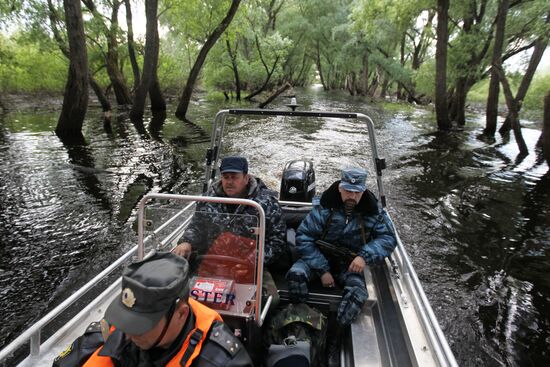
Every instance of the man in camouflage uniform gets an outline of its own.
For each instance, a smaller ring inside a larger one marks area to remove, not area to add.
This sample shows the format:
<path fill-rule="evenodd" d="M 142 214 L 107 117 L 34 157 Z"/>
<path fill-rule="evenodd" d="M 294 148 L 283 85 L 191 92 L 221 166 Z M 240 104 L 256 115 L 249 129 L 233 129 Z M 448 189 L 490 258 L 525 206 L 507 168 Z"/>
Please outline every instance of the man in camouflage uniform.
<path fill-rule="evenodd" d="M 190 224 L 182 237 L 182 242 L 172 251 L 181 256 L 188 257 L 192 250 L 203 252 L 212 247 L 220 247 L 223 242 L 237 241 L 240 246 L 226 246 L 223 255 L 231 256 L 243 259 L 242 255 L 237 247 L 247 247 L 246 238 L 252 238 L 256 235 L 252 231 L 257 225 L 253 217 L 257 217 L 257 212 L 253 207 L 241 205 L 229 205 L 221 203 L 210 203 L 202 202 L 197 204 L 196 212 Z M 250 199 L 260 204 L 264 210 L 266 223 L 264 258 L 265 265 L 269 267 L 277 262 L 288 250 L 285 237 L 286 227 L 282 217 L 282 212 L 277 199 L 277 194 L 266 186 L 261 179 L 248 173 L 248 163 L 245 157 L 231 156 L 223 159 L 220 166 L 221 179 L 214 183 L 206 195 L 211 196 Z M 224 229 L 232 232 L 230 234 L 224 233 Z M 231 213 L 236 215 L 225 215 L 221 213 Z"/>
<path fill-rule="evenodd" d="M 334 183 L 321 195 L 320 204 L 314 202 L 314 207 L 298 228 L 296 239 L 297 243 L 297 250 L 301 257 L 286 274 L 292 303 L 305 302 L 308 296 L 308 284 L 311 279 L 319 276 L 323 287 L 334 287 L 337 281 L 344 289 L 342 300 L 338 308 L 337 321 L 340 325 L 349 325 L 360 312 L 368 297 L 363 271 L 366 265 L 379 263 L 393 251 L 396 245 L 396 240 L 392 223 L 383 209 L 379 208 L 375 195 L 367 190 L 365 183 L 368 172 L 359 168 L 349 168 L 342 171 L 341 180 Z M 315 242 L 319 239 L 348 249 L 357 255 L 351 260 L 321 252 Z"/>

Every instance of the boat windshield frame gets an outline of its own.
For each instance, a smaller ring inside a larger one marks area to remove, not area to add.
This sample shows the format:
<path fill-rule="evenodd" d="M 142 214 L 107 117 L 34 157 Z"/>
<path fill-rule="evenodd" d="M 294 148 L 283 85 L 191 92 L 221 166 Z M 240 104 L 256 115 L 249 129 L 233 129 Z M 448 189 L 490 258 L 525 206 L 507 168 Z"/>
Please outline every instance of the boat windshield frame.
<path fill-rule="evenodd" d="M 262 295 L 263 271 L 265 240 L 265 212 L 262 206 L 258 203 L 249 199 L 209 196 L 185 195 L 154 193 L 145 195 L 140 201 L 138 205 L 138 246 L 137 253 L 138 261 L 141 260 L 151 253 L 145 254 L 145 233 L 144 229 L 146 224 L 145 217 L 145 213 L 146 203 L 151 200 L 168 200 L 172 202 L 179 201 L 186 203 L 192 202 L 217 203 L 229 205 L 240 205 L 252 207 L 258 212 L 258 222 L 257 235 L 258 241 L 256 262 L 255 291 L 256 302 L 254 302 L 254 321 L 261 327 L 267 315 L 266 311 L 269 307 L 272 301 L 272 297 L 270 295 L 262 308 Z M 168 243 L 176 241 L 181 237 L 182 232 L 188 223 L 188 220 L 182 223 L 172 234 L 163 238 L 163 243 Z M 167 225 L 178 219 L 180 215 L 176 214 L 162 225 Z"/>

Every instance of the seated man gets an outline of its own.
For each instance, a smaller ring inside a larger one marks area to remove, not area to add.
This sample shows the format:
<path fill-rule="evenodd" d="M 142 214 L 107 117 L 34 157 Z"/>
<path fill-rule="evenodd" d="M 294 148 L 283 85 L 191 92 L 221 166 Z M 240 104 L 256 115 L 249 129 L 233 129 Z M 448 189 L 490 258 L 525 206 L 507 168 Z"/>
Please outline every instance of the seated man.
<path fill-rule="evenodd" d="M 252 366 L 251 360 L 246 350 L 239 340 L 224 323 L 217 312 L 189 298 L 188 262 L 183 258 L 174 254 L 158 252 L 140 262 L 129 265 L 123 273 L 121 296 L 116 298 L 106 310 L 105 319 L 114 326 L 104 345 L 96 350 L 83 366 L 239 366 Z"/>
<path fill-rule="evenodd" d="M 300 258 L 287 273 L 291 301 L 295 303 L 306 301 L 308 296 L 308 283 L 315 277 L 320 277 L 323 287 L 334 287 L 336 280 L 344 288 L 343 297 L 338 309 L 337 322 L 341 325 L 349 325 L 360 312 L 368 297 L 363 271 L 366 265 L 380 263 L 385 257 L 389 256 L 397 244 L 392 224 L 384 210 L 379 209 L 376 197 L 367 189 L 365 183 L 368 172 L 359 168 L 349 168 L 342 171 L 341 180 L 334 183 L 322 194 L 319 205 L 315 205 L 299 227 L 296 236 L 297 248 Z M 354 254 L 351 259 L 327 252 L 322 252 L 316 243 L 318 239 L 346 249 Z"/>
<path fill-rule="evenodd" d="M 202 202 L 197 204 L 196 212 L 182 238 L 182 242 L 175 247 L 173 252 L 181 256 L 188 257 L 193 250 L 205 253 L 230 256 L 255 263 L 255 241 L 249 241 L 256 235 L 251 230 L 257 226 L 257 222 L 247 223 L 258 215 L 253 207 L 241 205 L 230 205 L 219 203 L 210 203 Z M 262 180 L 248 173 L 248 163 L 245 157 L 231 156 L 223 159 L 220 166 L 221 179 L 214 183 L 206 195 L 209 196 L 250 199 L 260 204 L 264 210 L 266 224 L 264 258 L 265 265 L 269 266 L 277 263 L 283 254 L 289 253 L 285 237 L 286 227 L 282 217 L 282 212 L 278 202 L 276 193 L 268 189 Z M 230 213 L 236 215 L 232 217 L 215 214 Z M 254 246 L 254 250 L 250 251 L 250 246 Z"/>

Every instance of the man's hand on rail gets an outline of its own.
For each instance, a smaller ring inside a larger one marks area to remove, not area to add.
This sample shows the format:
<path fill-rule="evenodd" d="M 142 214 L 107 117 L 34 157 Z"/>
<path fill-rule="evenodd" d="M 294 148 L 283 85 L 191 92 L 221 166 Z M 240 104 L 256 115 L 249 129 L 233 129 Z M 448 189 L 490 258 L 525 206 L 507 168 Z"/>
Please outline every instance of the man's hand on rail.
<path fill-rule="evenodd" d="M 177 255 L 184 257 L 188 259 L 192 251 L 192 247 L 190 243 L 186 242 L 184 242 L 179 244 L 171 251 Z"/>

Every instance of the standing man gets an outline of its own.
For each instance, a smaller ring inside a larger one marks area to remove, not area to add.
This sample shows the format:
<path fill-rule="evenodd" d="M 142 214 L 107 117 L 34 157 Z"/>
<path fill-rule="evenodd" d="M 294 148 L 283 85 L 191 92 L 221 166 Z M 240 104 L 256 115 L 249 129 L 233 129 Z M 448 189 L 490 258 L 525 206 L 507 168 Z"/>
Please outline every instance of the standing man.
<path fill-rule="evenodd" d="M 238 156 L 230 156 L 223 159 L 220 166 L 221 179 L 214 183 L 206 195 L 209 196 L 250 199 L 260 204 L 265 211 L 266 224 L 264 258 L 265 265 L 269 266 L 276 263 L 282 255 L 289 253 L 285 237 L 286 227 L 282 217 L 282 212 L 277 199 L 277 194 L 266 186 L 261 179 L 248 173 L 248 163 L 246 158 Z M 223 229 L 217 232 L 205 229 L 213 224 L 220 228 L 230 228 L 233 232 L 238 231 L 240 236 L 250 236 L 250 228 L 258 225 L 254 223 L 229 223 L 232 219 L 211 215 L 198 215 L 202 212 L 215 214 L 219 213 L 246 214 L 253 216 L 258 216 L 254 207 L 239 205 L 230 205 L 219 203 L 208 203 L 202 202 L 197 204 L 196 212 L 190 224 L 182 237 L 182 241 L 173 251 L 174 253 L 187 258 L 193 250 L 204 251 L 210 247 L 222 233 Z M 236 237 L 225 235 L 225 239 L 233 239 Z"/>
<path fill-rule="evenodd" d="M 125 269 L 122 279 L 122 293 L 108 306 L 104 318 L 113 326 L 104 344 L 96 350 L 83 365 L 87 367 L 108 366 L 116 367 L 137 366 L 141 367 L 190 366 L 252 366 L 251 360 L 246 350 L 239 340 L 224 323 L 217 312 L 189 298 L 188 262 L 183 258 L 171 253 L 158 252 L 143 260 L 130 265 Z M 56 360 L 54 365 L 64 366 L 63 359 L 68 357 L 63 355 Z"/>
<path fill-rule="evenodd" d="M 360 312 L 368 297 L 363 271 L 366 265 L 379 263 L 392 252 L 397 244 L 392 224 L 385 211 L 379 208 L 375 195 L 366 189 L 367 172 L 360 168 L 349 168 L 342 171 L 340 181 L 336 181 L 322 194 L 319 205 L 315 205 L 311 211 L 298 228 L 296 239 L 298 252 L 301 257 L 288 272 L 286 277 L 288 282 L 291 301 L 295 303 L 306 301 L 308 296 L 308 284 L 314 277 L 319 277 L 324 287 L 334 287 L 336 283 L 344 287 L 343 297 L 338 309 L 337 322 L 341 325 L 349 325 Z M 345 249 L 354 254 L 351 259 L 321 251 L 315 241 L 322 240 Z"/>

